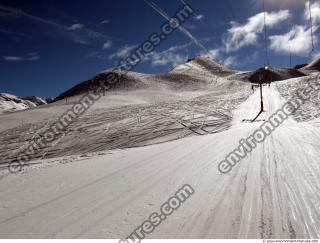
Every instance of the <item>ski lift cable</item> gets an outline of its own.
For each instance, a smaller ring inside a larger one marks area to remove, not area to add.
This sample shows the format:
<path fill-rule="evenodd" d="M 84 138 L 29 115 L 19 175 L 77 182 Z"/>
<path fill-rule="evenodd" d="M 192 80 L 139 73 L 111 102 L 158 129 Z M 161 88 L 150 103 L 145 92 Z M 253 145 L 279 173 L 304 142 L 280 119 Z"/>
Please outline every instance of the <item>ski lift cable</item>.
<path fill-rule="evenodd" d="M 313 34 L 314 36 L 313 31 L 313 22 L 312 17 L 311 4 L 311 0 L 306 0 L 306 4 L 308 4 L 309 15 L 310 19 L 310 27 L 311 37 L 312 49 L 312 53 L 314 50 L 314 39 Z"/>
<path fill-rule="evenodd" d="M 268 45 L 267 38 L 267 33 L 266 18 L 265 0 L 262 0 L 263 9 L 264 15 L 264 33 L 265 49 L 265 66 L 268 66 L 269 64 L 268 46 L 266 45 Z"/>

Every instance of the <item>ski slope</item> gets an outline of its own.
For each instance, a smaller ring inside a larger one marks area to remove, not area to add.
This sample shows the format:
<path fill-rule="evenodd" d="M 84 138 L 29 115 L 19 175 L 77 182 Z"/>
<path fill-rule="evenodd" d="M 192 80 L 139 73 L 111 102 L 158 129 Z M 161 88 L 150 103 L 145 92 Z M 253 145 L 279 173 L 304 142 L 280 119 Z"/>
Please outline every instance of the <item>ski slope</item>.
<path fill-rule="evenodd" d="M 239 140 L 252 134 L 262 122 L 248 123 L 241 120 L 254 118 L 259 111 L 259 92 L 255 91 L 235 112 L 230 130 L 211 135 L 189 137 L 171 142 L 144 147 L 110 151 L 90 157 L 79 157 L 70 163 L 30 169 L 27 173 L 7 176 L 1 179 L 0 188 L 0 238 L 125 238 L 155 211 L 159 211 L 161 204 L 166 201 L 184 184 L 191 184 L 196 193 L 146 238 L 320 238 L 320 169 L 319 165 L 320 147 L 320 128 L 308 123 L 298 123 L 290 118 L 228 174 L 221 174 L 217 168 L 219 162 L 238 145 Z M 284 101 L 274 87 L 264 87 L 265 109 L 259 120 L 266 119 L 282 105 Z M 60 158 L 62 162 L 68 158 Z"/>

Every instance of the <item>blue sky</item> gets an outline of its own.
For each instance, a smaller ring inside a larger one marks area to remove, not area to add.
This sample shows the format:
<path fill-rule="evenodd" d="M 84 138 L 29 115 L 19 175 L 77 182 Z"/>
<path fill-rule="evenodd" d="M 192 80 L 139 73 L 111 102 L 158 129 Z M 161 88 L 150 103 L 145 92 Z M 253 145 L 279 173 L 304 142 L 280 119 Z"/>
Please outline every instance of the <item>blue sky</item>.
<path fill-rule="evenodd" d="M 46 0 L 0 0 L 0 91 L 22 96 L 33 95 L 44 97 L 54 97 L 74 85 L 89 78 L 103 70 L 113 67 L 136 46 L 144 42 L 151 33 L 158 32 L 165 19 L 142 0 L 102 0 L 80 1 Z M 241 70 L 252 70 L 264 65 L 265 61 L 262 0 L 185 0 L 197 13 L 185 22 L 184 26 L 209 52 L 205 52 L 183 33 L 177 30 L 158 46 L 152 55 L 136 67 L 134 71 L 149 73 L 167 72 L 175 66 L 194 56 L 202 54 L 223 63 L 231 68 Z M 311 39 L 308 9 L 303 0 L 265 0 L 269 62 L 271 66 L 288 67 L 290 62 L 289 53 L 292 52 L 292 64 L 307 63 L 319 53 L 318 41 L 319 33 L 317 26 L 320 22 L 320 4 L 318 0 L 311 0 L 311 8 L 313 20 L 315 50 L 311 52 Z M 151 0 L 172 17 L 183 5 L 182 0 Z"/>

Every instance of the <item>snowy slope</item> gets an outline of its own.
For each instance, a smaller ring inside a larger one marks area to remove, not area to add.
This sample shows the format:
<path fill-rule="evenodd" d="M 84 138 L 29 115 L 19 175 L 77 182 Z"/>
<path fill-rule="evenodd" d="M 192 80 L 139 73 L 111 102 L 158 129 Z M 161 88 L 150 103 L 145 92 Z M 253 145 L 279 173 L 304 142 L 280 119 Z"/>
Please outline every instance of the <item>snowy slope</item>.
<path fill-rule="evenodd" d="M 261 77 L 265 80 L 279 81 L 286 80 L 299 77 L 303 77 L 307 75 L 301 71 L 296 69 L 286 68 L 273 68 L 269 67 L 268 71 L 265 71 L 265 68 L 260 68 L 254 71 L 246 72 L 240 72 L 236 74 L 232 75 L 227 78 L 232 79 L 241 80 L 243 81 L 257 83 Z"/>
<path fill-rule="evenodd" d="M 170 73 L 174 73 L 187 74 L 191 76 L 199 76 L 199 75 L 204 77 L 207 76 L 212 76 L 225 77 L 236 73 L 236 71 L 232 70 L 231 70 L 216 62 L 205 57 L 201 56 L 198 56 L 194 58 L 187 61 L 189 62 L 179 65 L 173 69 Z"/>
<path fill-rule="evenodd" d="M 309 64 L 301 68 L 301 70 L 308 71 L 308 70 L 315 71 L 320 71 L 320 58 L 317 58 Z"/>
<path fill-rule="evenodd" d="M 1 238 L 123 238 L 127 236 L 147 219 L 152 212 L 158 212 L 161 204 L 167 200 L 184 184 L 190 184 L 195 190 L 195 194 L 170 216 L 146 238 L 277 238 L 320 238 L 319 192 L 320 188 L 319 146 L 320 128 L 306 123 L 298 123 L 290 118 L 232 170 L 229 174 L 221 175 L 217 169 L 217 164 L 237 146 L 240 139 L 253 133 L 262 122 L 245 123 L 241 120 L 254 118 L 259 110 L 259 92 L 257 91 L 235 111 L 231 129 L 224 132 L 212 135 L 185 138 L 177 141 L 146 147 L 106 152 L 89 158 L 84 157 L 62 158 L 54 160 L 64 165 L 52 165 L 40 170 L 32 169 L 23 175 L 6 177 L 1 180 L 0 234 Z M 264 90 L 266 111 L 260 119 L 266 119 L 283 105 L 284 100 L 276 89 L 272 87 Z"/>
<path fill-rule="evenodd" d="M 228 69 L 221 65 L 202 56 L 199 56 L 190 60 L 185 64 L 178 66 L 168 73 L 158 74 L 145 74 L 133 72 L 126 72 L 117 70 L 112 72 L 118 76 L 118 82 L 117 82 L 111 86 L 110 91 L 128 91 L 145 89 L 154 90 L 190 91 L 191 90 L 205 90 L 210 88 L 210 83 L 217 78 L 221 77 L 223 78 L 236 72 Z M 106 81 L 107 77 L 110 72 L 106 71 L 97 75 L 92 78 L 81 83 L 64 92 L 57 97 L 55 101 L 81 94 L 83 94 L 98 87 L 101 81 Z M 229 80 L 224 79 L 225 82 L 229 82 Z"/>
<path fill-rule="evenodd" d="M 89 111 L 79 117 L 65 128 L 65 134 L 53 145 L 49 145 L 34 157 L 42 157 L 44 153 L 46 158 L 58 157 L 66 155 L 76 155 L 85 153 L 103 151 L 107 149 L 122 149 L 130 147 L 144 146 L 173 140 L 188 136 L 195 136 L 199 133 L 212 133 L 228 129 L 232 117 L 230 112 L 250 96 L 252 92 L 249 84 L 237 81 L 222 81 L 214 86 L 214 90 L 206 90 L 190 92 L 175 92 L 168 90 L 158 91 L 144 90 L 120 92 L 111 92 L 106 96 L 104 96 L 91 107 Z M 67 103 L 63 100 L 46 105 L 44 109 L 34 109 L 20 113 L 3 115 L 0 121 L 0 165 L 11 160 L 14 151 L 30 141 L 30 130 L 33 134 L 42 131 L 58 120 L 61 115 L 82 97 L 75 96 L 68 99 Z M 10 150 L 5 147 L 10 145 Z M 142 118 L 138 123 L 138 117 Z M 190 129 L 186 127 L 191 125 Z"/>
<path fill-rule="evenodd" d="M 31 97 L 26 97 L 22 98 L 17 96 L 5 93 L 0 93 L 0 114 L 7 112 L 12 112 L 36 107 L 40 105 L 46 104 L 46 102 L 42 99 L 38 97 L 33 96 Z"/>

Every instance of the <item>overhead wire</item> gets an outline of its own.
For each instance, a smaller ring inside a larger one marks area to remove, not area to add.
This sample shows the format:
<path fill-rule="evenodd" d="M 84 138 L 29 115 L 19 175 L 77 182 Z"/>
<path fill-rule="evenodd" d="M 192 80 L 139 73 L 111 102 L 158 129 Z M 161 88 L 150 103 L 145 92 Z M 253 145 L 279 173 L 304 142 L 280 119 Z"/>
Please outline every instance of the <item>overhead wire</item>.
<path fill-rule="evenodd" d="M 306 5 L 308 5 L 309 14 L 310 26 L 311 37 L 312 51 L 313 52 L 315 48 L 314 44 L 314 40 L 313 25 L 312 15 L 311 6 L 311 0 L 306 0 Z"/>
<path fill-rule="evenodd" d="M 268 66 L 269 64 L 268 46 L 267 35 L 267 30 L 266 19 L 266 15 L 265 0 L 262 0 L 263 9 L 264 17 L 264 33 L 265 49 L 265 66 Z"/>

